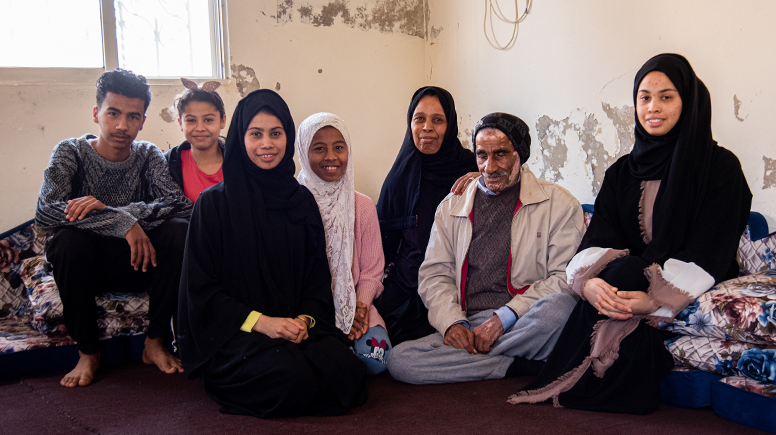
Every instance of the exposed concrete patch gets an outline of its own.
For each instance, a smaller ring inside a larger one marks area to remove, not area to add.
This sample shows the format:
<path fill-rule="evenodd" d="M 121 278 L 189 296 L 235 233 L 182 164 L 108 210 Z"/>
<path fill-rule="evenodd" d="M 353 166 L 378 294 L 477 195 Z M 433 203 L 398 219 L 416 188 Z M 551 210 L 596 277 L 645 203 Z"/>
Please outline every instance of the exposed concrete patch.
<path fill-rule="evenodd" d="M 458 136 L 460 141 L 464 148 L 465 148 L 469 149 L 473 151 L 473 145 L 471 141 L 472 134 L 473 132 L 472 130 L 467 128 L 462 131 L 459 131 L 459 135 Z"/>
<path fill-rule="evenodd" d="M 376 29 L 385 33 L 399 32 L 425 39 L 429 36 L 427 25 L 430 15 L 428 0 L 371 0 L 352 9 L 348 0 L 332 0 L 318 8 L 308 3 L 303 4 L 295 9 L 299 14 L 301 23 L 318 27 L 322 26 L 327 27 L 331 26 L 338 21 L 352 28 L 358 28 L 364 30 Z M 280 25 L 293 20 L 291 16 L 293 5 L 293 0 L 278 0 L 276 20 Z M 442 31 L 441 27 L 436 29 L 434 39 Z"/>
<path fill-rule="evenodd" d="M 299 8 L 298 11 L 300 14 L 301 22 L 304 24 L 310 24 L 312 21 L 314 15 L 313 14 L 313 10 L 312 6 L 308 5 Z"/>
<path fill-rule="evenodd" d="M 292 16 L 293 0 L 278 0 L 277 5 L 277 11 L 276 18 L 277 22 L 283 24 L 292 21 Z"/>
<path fill-rule="evenodd" d="M 553 120 L 548 115 L 544 115 L 537 120 L 536 125 L 537 135 L 542 156 L 543 167 L 541 168 L 539 177 L 554 182 L 556 182 L 562 179 L 560 170 L 566 163 L 568 152 L 568 148 L 565 142 L 565 138 L 566 132 L 570 126 L 568 117 L 560 121 Z"/>
<path fill-rule="evenodd" d="M 771 188 L 776 187 L 776 159 L 771 159 L 763 155 L 764 166 L 763 181 L 763 189 Z"/>
<path fill-rule="evenodd" d="M 578 109 L 569 116 L 561 120 L 555 120 L 546 115 L 539 118 L 536 123 L 537 136 L 541 153 L 542 166 L 539 177 L 556 183 L 564 178 L 560 170 L 567 164 L 569 146 L 567 142 L 576 135 L 578 146 L 585 152 L 585 171 L 593 177 L 591 188 L 593 195 L 597 195 L 602 183 L 606 169 L 617 159 L 631 150 L 634 142 L 633 125 L 635 121 L 633 117 L 633 106 L 614 107 L 606 103 L 602 103 L 603 109 L 615 127 L 619 143 L 617 150 L 613 155 L 608 152 L 603 144 L 597 137 L 602 131 L 600 123 L 592 113 L 585 113 Z"/>
<path fill-rule="evenodd" d="M 276 82 L 275 90 L 280 92 L 281 86 L 280 82 Z"/>
<path fill-rule="evenodd" d="M 243 65 L 239 65 L 231 64 L 231 71 L 236 80 L 237 89 L 241 96 L 244 97 L 251 92 L 260 89 L 260 84 L 256 76 L 254 69 Z"/>
<path fill-rule="evenodd" d="M 444 27 L 438 27 L 432 26 L 431 28 L 430 35 L 432 39 L 434 39 L 438 38 L 441 33 L 444 29 Z"/>
<path fill-rule="evenodd" d="M 615 127 L 619 143 L 617 150 L 617 157 L 629 152 L 632 148 L 635 141 L 634 129 L 635 123 L 634 114 L 636 109 L 632 106 L 614 107 L 605 102 L 602 102 L 602 108 Z"/>
<path fill-rule="evenodd" d="M 746 115 L 742 118 L 740 113 L 741 111 L 742 102 L 738 99 L 737 95 L 734 94 L 733 98 L 734 106 L 734 114 L 735 118 L 741 122 L 743 122 L 748 116 L 748 114 Z"/>
<path fill-rule="evenodd" d="M 169 106 L 162 109 L 159 114 L 160 117 L 164 122 L 171 123 L 175 122 L 177 115 L 176 110 L 173 106 Z"/>

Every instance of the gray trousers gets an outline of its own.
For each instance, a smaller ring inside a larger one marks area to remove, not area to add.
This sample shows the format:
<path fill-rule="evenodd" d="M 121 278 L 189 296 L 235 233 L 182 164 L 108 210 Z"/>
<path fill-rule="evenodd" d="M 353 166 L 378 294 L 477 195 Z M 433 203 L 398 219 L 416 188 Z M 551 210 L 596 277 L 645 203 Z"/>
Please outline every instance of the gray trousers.
<path fill-rule="evenodd" d="M 393 378 L 406 383 L 419 384 L 450 383 L 503 378 L 515 357 L 522 357 L 532 360 L 546 360 L 551 352 L 576 303 L 574 298 L 566 294 L 557 293 L 546 296 L 532 305 L 531 309 L 501 336 L 497 339 L 489 353 L 478 353 L 471 356 L 467 351 L 443 344 L 443 335 L 437 332 L 417 340 L 406 341 L 393 348 L 388 359 L 388 369 Z M 473 315 L 469 319 L 471 329 L 492 318 L 494 310 L 486 310 Z"/>

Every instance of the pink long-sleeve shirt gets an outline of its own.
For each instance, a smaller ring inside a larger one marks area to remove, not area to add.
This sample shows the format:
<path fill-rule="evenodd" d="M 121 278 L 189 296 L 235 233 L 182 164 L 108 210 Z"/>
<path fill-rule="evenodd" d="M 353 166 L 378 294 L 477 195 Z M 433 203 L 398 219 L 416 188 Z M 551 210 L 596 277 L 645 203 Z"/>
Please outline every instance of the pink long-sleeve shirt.
<path fill-rule="evenodd" d="M 375 206 L 371 199 L 365 195 L 355 191 L 355 218 L 352 274 L 355 287 L 357 300 L 369 306 L 369 327 L 379 325 L 385 328 L 385 324 L 382 318 L 372 303 L 375 298 L 379 297 L 383 290 L 382 280 L 384 268 L 384 260 L 379 222 Z"/>

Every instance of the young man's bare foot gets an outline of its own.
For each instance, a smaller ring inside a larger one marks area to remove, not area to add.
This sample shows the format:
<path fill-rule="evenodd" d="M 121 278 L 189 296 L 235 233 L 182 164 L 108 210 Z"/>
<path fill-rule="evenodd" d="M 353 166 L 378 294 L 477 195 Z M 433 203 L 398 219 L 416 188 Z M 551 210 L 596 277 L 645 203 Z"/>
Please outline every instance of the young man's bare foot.
<path fill-rule="evenodd" d="M 100 353 L 90 354 L 85 354 L 79 351 L 79 360 L 76 366 L 72 371 L 65 375 L 60 382 L 61 385 L 66 387 L 87 386 L 93 381 L 95 373 L 99 367 L 100 357 Z"/>
<path fill-rule="evenodd" d="M 145 340 L 145 347 L 142 356 L 142 361 L 147 364 L 154 364 L 162 371 L 169 374 L 176 373 L 182 373 L 183 369 L 180 360 L 169 352 L 164 346 L 161 337 L 152 339 L 147 337 Z"/>

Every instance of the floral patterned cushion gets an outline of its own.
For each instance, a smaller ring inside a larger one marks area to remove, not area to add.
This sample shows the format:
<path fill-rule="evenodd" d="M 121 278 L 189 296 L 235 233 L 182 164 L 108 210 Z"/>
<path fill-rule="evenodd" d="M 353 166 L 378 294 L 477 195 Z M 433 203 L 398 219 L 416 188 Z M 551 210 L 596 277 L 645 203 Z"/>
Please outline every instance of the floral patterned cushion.
<path fill-rule="evenodd" d="M 666 341 L 666 345 L 676 364 L 680 366 L 693 368 L 725 376 L 744 376 L 761 382 L 776 383 L 776 345 L 767 346 L 735 341 L 723 340 L 708 337 L 686 336 L 678 336 L 673 339 Z"/>
<path fill-rule="evenodd" d="M 41 255 L 27 259 L 23 262 L 21 274 L 32 309 L 31 326 L 38 331 L 45 334 L 56 330 L 61 327 L 63 309 L 58 289 L 54 281 L 49 267 Z M 100 294 L 96 298 L 98 313 L 98 326 L 101 336 L 130 335 L 144 332 L 148 325 L 148 297 L 146 293 L 122 293 L 116 292 Z"/>
<path fill-rule="evenodd" d="M 721 379 L 719 381 L 737 388 L 748 391 L 768 397 L 776 398 L 776 385 L 772 384 L 763 383 L 747 377 L 733 376 L 729 376 Z"/>
<path fill-rule="evenodd" d="M 739 424 L 771 433 L 776 433 L 776 386 L 759 382 L 743 377 L 726 377 L 712 383 L 711 390 L 711 402 L 714 413 L 721 417 Z"/>
<path fill-rule="evenodd" d="M 43 334 L 33 328 L 30 323 L 29 317 L 10 317 L 12 318 L 0 319 L 0 354 L 5 354 L 46 347 L 71 345 L 75 343 L 65 331 L 62 324 L 60 329 L 51 331 L 47 334 Z"/>
<path fill-rule="evenodd" d="M 0 260 L 0 319 L 12 317 L 24 316 L 29 313 L 31 306 L 25 290 L 21 276 L 22 263 L 25 259 L 42 254 L 47 233 L 37 230 L 35 225 L 31 224 L 5 238 L 0 241 L 0 249 L 11 251 L 18 260 L 9 262 Z"/>
<path fill-rule="evenodd" d="M 673 321 L 657 323 L 658 328 L 684 335 L 700 336 L 733 341 L 767 345 L 776 345 L 776 270 L 768 270 L 722 282 L 700 296 L 677 315 Z"/>
<path fill-rule="evenodd" d="M 32 309 L 33 318 L 39 321 L 61 321 L 63 310 L 62 304 L 57 287 L 47 263 L 42 256 L 34 256 L 23 261 L 21 269 L 21 275 Z"/>
<path fill-rule="evenodd" d="M 755 273 L 767 270 L 776 270 L 776 261 L 774 261 L 774 254 L 776 254 L 776 233 L 764 238 L 754 241 L 750 240 L 750 235 L 749 226 L 747 226 L 740 240 L 739 247 L 737 254 L 737 259 L 742 274 L 748 274 Z"/>

